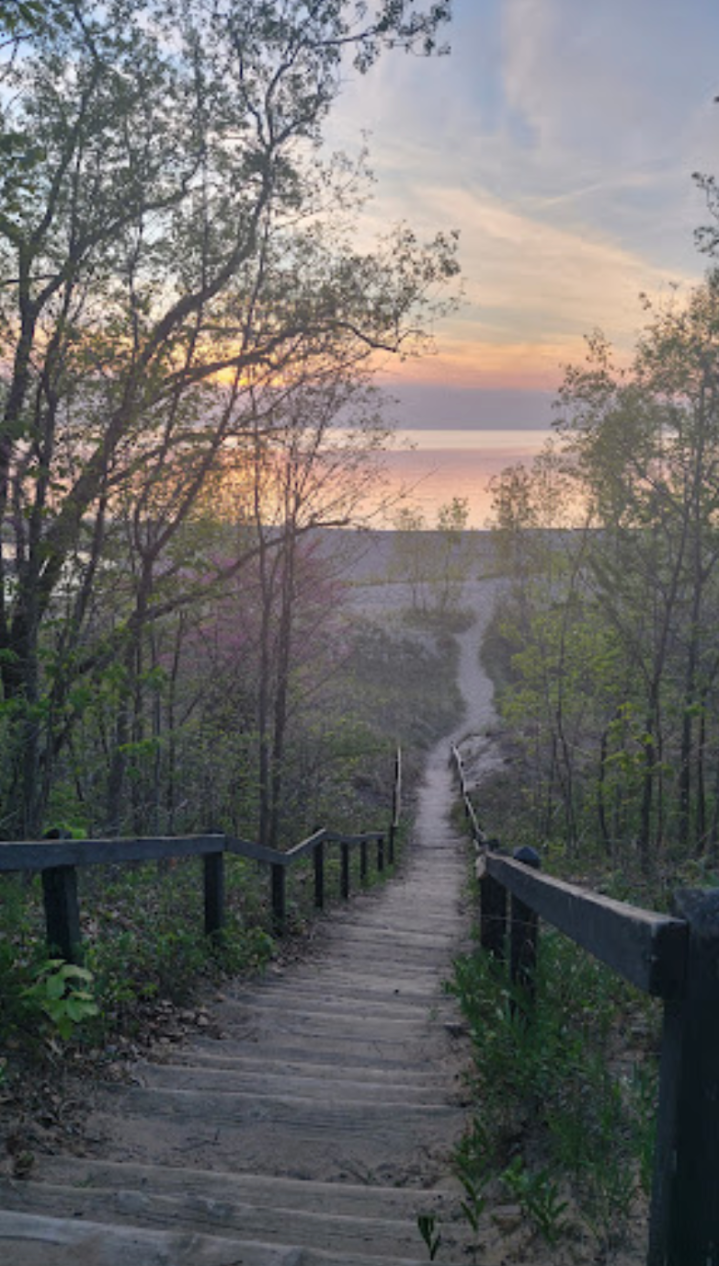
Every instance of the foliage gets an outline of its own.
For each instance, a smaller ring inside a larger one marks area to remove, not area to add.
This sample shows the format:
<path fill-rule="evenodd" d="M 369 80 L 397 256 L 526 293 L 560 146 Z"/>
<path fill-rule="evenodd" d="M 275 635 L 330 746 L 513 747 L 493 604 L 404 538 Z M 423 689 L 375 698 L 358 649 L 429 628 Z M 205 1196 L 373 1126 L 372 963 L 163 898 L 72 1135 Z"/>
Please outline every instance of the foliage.
<path fill-rule="evenodd" d="M 205 0 L 127 0 L 27 3 L 19 11 L 25 22 L 3 19 L 12 49 L 4 66 L 0 127 L 0 356 L 7 370 L 0 392 L 0 674 L 4 756 L 0 769 L 4 833 L 25 839 L 39 836 L 58 782 L 73 783 L 86 762 L 77 731 L 88 716 L 99 731 L 91 779 L 104 782 L 103 830 L 117 832 L 128 816 L 144 816 L 136 781 L 143 766 L 157 766 L 167 734 L 153 728 L 153 696 L 173 683 L 159 680 L 158 642 L 173 650 L 188 613 L 206 609 L 256 556 L 257 539 L 245 536 L 230 557 L 215 557 L 199 511 L 231 459 L 241 472 L 261 448 L 264 461 L 283 460 L 290 449 L 277 441 L 311 433 L 295 424 L 313 408 L 334 424 L 365 414 L 372 353 L 422 350 L 424 317 L 443 308 L 442 291 L 456 271 L 454 235 L 442 233 L 424 247 L 406 224 L 389 233 L 371 250 L 359 251 L 355 222 L 366 182 L 364 157 L 322 156 L 322 128 L 347 73 L 365 74 L 386 49 L 432 53 L 450 10 L 444 1 L 422 9 L 406 0 L 384 0 L 371 11 L 348 0 L 323 6 L 230 0 L 208 19 Z M 346 521 L 347 507 L 317 496 L 309 516 L 312 523 Z M 351 445 L 339 463 L 324 427 L 321 446 L 325 462 L 352 466 Z"/>
<path fill-rule="evenodd" d="M 41 1011 L 63 1040 L 67 1041 L 84 1022 L 100 1013 L 92 991 L 93 975 L 88 969 L 61 959 L 48 959 L 37 968 L 35 983 L 24 991 L 23 997 L 31 1009 Z"/>
<path fill-rule="evenodd" d="M 396 744 L 413 749 L 423 749 L 454 727 L 461 713 L 462 701 L 456 683 L 457 648 L 454 640 L 442 627 L 438 634 L 425 630 L 387 629 L 368 621 L 355 628 L 345 668 L 350 682 L 349 698 L 363 720 L 377 732 L 392 737 Z"/>
<path fill-rule="evenodd" d="M 468 579 L 474 558 L 473 535 L 467 528 L 469 504 L 467 499 L 454 496 L 451 501 L 440 506 L 434 526 L 428 525 L 421 510 L 408 505 L 402 506 L 395 519 L 390 575 L 409 585 L 412 612 L 441 621 L 456 614 L 461 605 L 464 582 Z"/>
<path fill-rule="evenodd" d="M 719 396 L 716 387 L 719 274 L 713 270 L 682 304 L 677 299 L 655 312 L 647 303 L 648 321 L 628 370 L 615 366 L 609 344 L 598 334 L 589 340 L 586 364 L 568 369 L 558 403 L 558 442 L 532 469 L 506 471 L 496 486 L 497 533 L 511 585 L 495 616 L 492 659 L 501 671 L 500 706 L 522 759 L 522 786 L 540 838 L 563 839 L 571 856 L 599 847 L 611 863 L 656 873 L 675 867 L 688 855 L 716 854 L 719 844 L 719 733 L 714 722 L 719 684 L 719 646 L 714 632 L 719 611 L 719 560 L 717 464 L 719 457 Z M 561 514 L 548 488 L 548 469 L 556 487 L 565 489 Z M 565 511 L 572 506 L 574 531 Z"/>
<path fill-rule="evenodd" d="M 566 1231 L 567 1225 L 563 1217 L 568 1207 L 568 1202 L 559 1197 L 559 1186 L 547 1168 L 531 1172 L 525 1169 L 521 1157 L 516 1156 L 501 1175 L 501 1181 L 518 1202 L 525 1216 L 534 1226 L 548 1245 L 555 1246 Z"/>
<path fill-rule="evenodd" d="M 577 1203 L 583 1221 L 602 1244 L 619 1236 L 638 1192 L 649 1180 L 647 1157 L 651 1155 L 656 1073 L 642 1049 L 634 1053 L 637 1063 L 629 1067 L 617 1034 L 632 1022 L 642 1048 L 653 1045 L 647 1000 L 639 999 L 611 973 L 559 935 L 549 932 L 540 941 L 536 1007 L 528 1019 L 522 998 L 508 983 L 505 967 L 480 951 L 457 961 L 452 986 L 467 1019 L 475 1053 L 473 1087 L 479 1114 L 457 1153 L 458 1174 L 469 1197 L 464 1214 L 474 1231 L 485 1204 L 473 1198 L 496 1176 L 513 1192 L 530 1223 L 552 1245 L 566 1230 L 569 1193 Z"/>
<path fill-rule="evenodd" d="M 82 870 L 82 924 L 84 967 L 46 958 L 39 879 L 27 884 L 24 876 L 2 876 L 2 921 L 0 941 L 0 1042 L 13 1051 L 45 1058 L 49 1043 L 56 1054 L 60 1052 L 56 1041 L 103 1048 L 118 1034 L 141 1039 L 156 1007 L 187 1006 L 208 983 L 228 976 L 261 971 L 278 950 L 272 934 L 268 874 L 241 857 L 226 856 L 226 919 L 220 939 L 204 936 L 201 859 L 191 858 L 160 863 L 99 866 Z M 288 886 L 288 931 L 301 934 L 314 911 L 311 861 L 292 868 Z M 327 900 L 340 888 L 337 850 L 331 849 L 324 865 Z M 351 888 L 360 887 L 359 850 L 353 850 Z M 367 879 L 378 877 L 371 848 Z M 348 826 L 357 828 L 357 821 L 348 817 Z"/>
<path fill-rule="evenodd" d="M 442 1238 L 436 1227 L 436 1215 L 432 1213 L 426 1213 L 417 1215 L 417 1224 L 419 1232 L 427 1248 L 430 1261 L 434 1261 L 442 1242 Z"/>

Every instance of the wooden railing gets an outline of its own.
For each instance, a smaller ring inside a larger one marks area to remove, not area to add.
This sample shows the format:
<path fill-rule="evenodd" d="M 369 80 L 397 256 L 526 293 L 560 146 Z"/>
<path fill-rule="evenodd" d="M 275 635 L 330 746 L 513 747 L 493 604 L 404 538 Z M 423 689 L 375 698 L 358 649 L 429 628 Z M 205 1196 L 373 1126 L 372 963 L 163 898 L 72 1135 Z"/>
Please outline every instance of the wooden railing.
<path fill-rule="evenodd" d="M 326 901 L 325 862 L 327 846 L 339 847 L 339 895 L 346 900 L 350 893 L 350 851 L 359 850 L 359 881 L 364 884 L 369 877 L 369 847 L 376 848 L 376 868 L 379 873 L 395 860 L 396 837 L 401 814 L 401 753 L 396 755 L 389 833 L 379 831 L 350 835 L 321 828 L 284 853 L 253 842 L 220 833 L 186 836 L 76 840 L 50 839 L 27 842 L 0 842 L 0 872 L 41 872 L 47 943 L 71 963 L 82 959 L 81 929 L 76 870 L 88 866 L 159 861 L 195 856 L 203 859 L 204 929 L 207 936 L 220 941 L 225 921 L 225 856 L 231 853 L 269 866 L 270 892 L 273 928 L 279 936 L 285 931 L 287 918 L 286 876 L 295 864 L 311 855 L 314 868 L 314 907 L 323 909 Z"/>
<path fill-rule="evenodd" d="M 470 795 L 459 751 L 453 747 L 452 756 L 473 839 L 478 851 L 477 872 L 480 883 L 480 937 L 483 948 L 504 960 L 509 942 L 509 969 L 515 982 L 524 985 L 531 1004 L 539 917 L 547 921 L 643 991 L 662 999 L 664 1007 L 653 1187 L 651 1199 L 647 1266 L 719 1266 L 719 890 L 680 890 L 674 894 L 675 917 L 638 908 L 539 874 L 539 855 L 532 849 L 519 849 L 512 858 L 502 854 L 480 826 Z M 507 894 L 512 895 L 508 914 Z"/>

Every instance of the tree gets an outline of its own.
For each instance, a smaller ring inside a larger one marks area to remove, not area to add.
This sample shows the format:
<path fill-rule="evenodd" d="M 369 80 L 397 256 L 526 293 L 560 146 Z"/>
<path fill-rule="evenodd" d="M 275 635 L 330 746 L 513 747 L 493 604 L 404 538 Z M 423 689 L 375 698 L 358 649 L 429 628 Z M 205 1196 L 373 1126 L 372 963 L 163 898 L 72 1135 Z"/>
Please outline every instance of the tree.
<path fill-rule="evenodd" d="M 458 605 L 470 562 L 467 546 L 467 525 L 469 517 L 469 499 L 454 496 L 448 503 L 441 505 L 437 513 L 436 530 L 437 534 L 436 589 L 436 608 L 440 615 L 445 615 Z"/>
<path fill-rule="evenodd" d="M 257 681 L 259 840 L 276 848 L 282 823 L 288 730 L 293 716 L 316 690 L 318 678 L 307 666 L 330 661 L 325 643 L 333 625 L 340 597 L 316 530 L 356 522 L 368 490 L 377 480 L 376 456 L 387 435 L 378 410 L 378 395 L 367 382 L 330 368 L 323 378 L 289 384 L 274 405 L 273 423 L 268 434 L 264 412 L 259 405 L 250 461 L 245 454 L 236 485 L 244 481 L 247 500 L 241 512 L 244 539 L 255 543 L 257 608 L 259 613 Z"/>
<path fill-rule="evenodd" d="M 392 569 L 393 576 L 409 584 L 412 611 L 428 615 L 447 616 L 457 605 L 472 556 L 467 541 L 468 501 L 464 498 L 455 497 L 439 507 L 434 528 L 428 527 L 423 513 L 416 507 L 402 506 L 395 518 Z"/>
<path fill-rule="evenodd" d="M 269 4 L 262 0 L 112 0 L 108 3 L 46 1 L 17 42 L 0 110 L 0 355 L 7 366 L 0 420 L 0 514 L 4 546 L 0 569 L 0 670 L 11 757 L 6 778 L 6 829 L 28 836 L 39 830 L 54 753 L 67 734 L 69 696 L 78 677 L 123 657 L 128 673 L 137 658 L 140 630 L 207 590 L 207 579 L 170 554 L 206 480 L 224 452 L 254 427 L 254 398 L 302 364 L 305 377 L 331 360 L 349 373 L 376 350 L 412 350 L 421 314 L 435 303 L 438 289 L 455 272 L 454 238 L 441 235 L 424 249 L 405 225 L 364 255 L 350 244 L 351 218 L 363 174 L 344 160 L 320 161 L 320 132 L 349 61 L 363 74 L 387 47 L 433 52 L 450 5 L 442 1 L 419 13 L 409 0 L 383 0 L 372 16 L 348 0 L 319 5 L 303 0 Z M 126 600 L 113 622 L 92 620 L 110 539 Z M 40 664 L 60 604 L 65 618 L 50 639 L 52 682 Z M 133 562 L 121 561 L 122 524 Z"/>
<path fill-rule="evenodd" d="M 575 483 L 586 520 L 585 532 L 553 535 L 558 563 L 543 594 L 523 573 L 522 638 L 534 647 L 541 629 L 550 630 L 541 659 L 548 687 L 537 714 L 544 718 L 543 752 L 550 753 L 561 797 L 572 787 L 574 838 L 578 835 L 577 803 L 594 804 L 603 842 L 611 850 L 619 832 L 636 846 L 645 870 L 669 847 L 682 854 L 716 848 L 719 813 L 719 736 L 713 723 L 719 670 L 719 642 L 714 631 L 719 613 L 719 333 L 719 276 L 713 272 L 686 300 L 652 311 L 629 370 L 614 367 L 610 348 L 599 335 L 590 340 L 587 364 L 568 370 L 561 393 L 559 431 L 565 472 Z M 586 670 L 584 688 L 573 666 L 575 646 L 587 644 L 591 624 L 600 672 Z M 517 689 L 530 685 L 537 695 L 538 663 L 520 652 L 514 657 Z M 536 504 L 538 486 L 530 473 L 522 479 L 523 505 Z M 589 694 L 582 719 L 581 689 Z"/>
<path fill-rule="evenodd" d="M 395 515 L 394 526 L 393 550 L 390 573 L 392 578 L 409 585 L 411 610 L 416 611 L 424 610 L 426 605 L 425 587 L 427 578 L 425 541 L 428 528 L 424 515 L 420 509 L 404 504 Z"/>

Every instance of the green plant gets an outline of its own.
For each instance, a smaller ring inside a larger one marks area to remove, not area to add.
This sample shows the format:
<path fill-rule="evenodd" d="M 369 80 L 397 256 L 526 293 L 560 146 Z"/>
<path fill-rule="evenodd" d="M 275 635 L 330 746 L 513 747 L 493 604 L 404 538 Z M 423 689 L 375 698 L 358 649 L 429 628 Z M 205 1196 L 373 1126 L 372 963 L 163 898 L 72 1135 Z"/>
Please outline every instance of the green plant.
<path fill-rule="evenodd" d="M 430 1262 L 434 1260 L 441 1244 L 441 1235 L 438 1231 L 436 1226 L 437 1222 L 436 1214 L 432 1213 L 426 1213 L 417 1215 L 417 1225 L 420 1233 L 428 1250 Z"/>
<path fill-rule="evenodd" d="M 521 1157 L 516 1156 L 500 1177 L 502 1181 L 519 1205 L 523 1213 L 532 1223 L 547 1244 L 554 1247 L 568 1228 L 564 1215 L 568 1206 L 567 1201 L 560 1199 L 559 1186 L 547 1169 L 532 1171 L 525 1169 Z"/>
<path fill-rule="evenodd" d="M 628 1053 L 621 1050 L 621 1032 L 634 1026 L 647 1037 L 653 1028 L 647 1002 L 563 937 L 547 931 L 540 942 L 536 1006 L 528 1022 L 518 1009 L 506 966 L 480 951 L 457 961 L 450 990 L 456 994 L 467 1020 L 475 1051 L 475 1090 L 482 1107 L 482 1124 L 463 1141 L 458 1152 L 457 1171 L 466 1193 L 461 1212 L 475 1231 L 485 1172 L 501 1174 L 542 1236 L 551 1238 L 563 1224 L 564 1205 L 558 1194 L 562 1186 L 577 1200 L 579 1216 L 602 1244 L 621 1232 L 638 1191 L 647 1191 L 651 1172 L 656 1065 L 648 1059 L 627 1075 Z"/>
<path fill-rule="evenodd" d="M 23 991 L 23 996 L 29 1005 L 40 1010 L 46 1017 L 63 1040 L 68 1041 L 84 1021 L 100 1013 L 90 988 L 93 982 L 92 973 L 87 969 L 60 959 L 50 959 L 39 965 L 35 983 Z"/>
<path fill-rule="evenodd" d="M 491 1145 L 487 1132 L 479 1119 L 475 1116 L 470 1130 L 466 1133 L 457 1150 L 455 1157 L 455 1171 L 464 1191 L 464 1198 L 460 1204 L 461 1212 L 476 1237 L 479 1230 L 479 1220 L 486 1207 L 487 1201 L 484 1191 L 493 1176 Z"/>

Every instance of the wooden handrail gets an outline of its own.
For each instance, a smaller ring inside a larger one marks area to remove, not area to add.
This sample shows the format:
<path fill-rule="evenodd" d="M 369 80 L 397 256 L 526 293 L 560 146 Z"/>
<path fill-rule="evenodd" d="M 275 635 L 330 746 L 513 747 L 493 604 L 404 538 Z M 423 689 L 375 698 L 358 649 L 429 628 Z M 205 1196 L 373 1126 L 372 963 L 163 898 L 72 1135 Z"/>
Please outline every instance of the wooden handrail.
<path fill-rule="evenodd" d="M 719 1179 L 719 890 L 681 890 L 674 894 L 675 918 L 629 905 L 536 872 L 540 857 L 531 848 L 518 849 L 512 858 L 492 849 L 473 808 L 459 752 L 454 746 L 451 753 L 477 852 L 477 874 L 480 884 L 480 939 L 483 947 L 504 960 L 507 932 L 511 943 L 510 968 L 515 983 L 527 985 L 527 967 L 536 957 L 537 916 L 541 917 L 644 991 L 663 999 L 664 1015 L 653 1185 L 646 1266 L 719 1266 L 719 1201 L 715 1198 Z M 511 913 L 507 918 L 507 892 L 512 894 Z M 531 979 L 525 993 L 531 1011 Z"/>
<path fill-rule="evenodd" d="M 0 842 L 0 872 L 42 871 L 59 866 L 83 866 L 169 859 L 190 856 L 199 856 L 223 850 L 225 835 L 212 834 L 169 837 L 126 838 L 77 840 L 54 840 L 23 842 Z"/>
<path fill-rule="evenodd" d="M 667 1000 L 681 997 L 684 985 L 688 929 L 685 921 L 621 902 L 531 870 L 522 862 L 488 851 L 480 859 L 479 864 L 487 874 L 539 915 L 641 990 Z"/>
<path fill-rule="evenodd" d="M 104 864 L 123 864 L 194 856 L 203 857 L 205 933 L 218 941 L 224 924 L 224 856 L 228 853 L 270 866 L 273 927 L 281 935 L 286 925 L 286 871 L 307 856 L 313 855 L 315 874 L 315 905 L 322 909 L 325 903 L 324 850 L 326 844 L 341 846 L 341 896 L 349 896 L 349 849 L 359 847 L 361 851 L 360 873 L 363 884 L 368 876 L 367 844 L 376 843 L 378 872 L 385 869 L 384 833 L 344 834 L 320 828 L 285 852 L 222 833 L 196 835 L 90 839 L 86 840 L 58 839 L 0 843 L 0 872 L 41 872 L 48 943 L 70 961 L 80 961 L 82 954 L 76 868 Z M 392 825 L 399 821 L 401 757 L 397 752 L 392 799 Z M 393 861 L 393 840 L 389 858 Z"/>
<path fill-rule="evenodd" d="M 456 744 L 451 744 L 451 757 L 457 778 L 466 817 L 470 824 L 473 840 L 479 847 L 489 844 L 489 838 L 485 834 L 479 824 L 476 813 L 469 794 L 469 788 L 466 780 L 462 758 Z"/>

